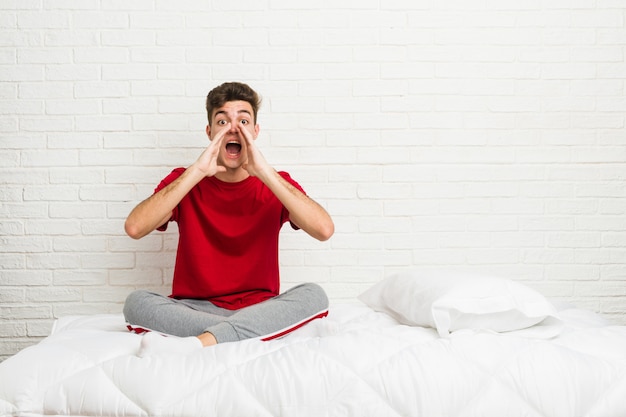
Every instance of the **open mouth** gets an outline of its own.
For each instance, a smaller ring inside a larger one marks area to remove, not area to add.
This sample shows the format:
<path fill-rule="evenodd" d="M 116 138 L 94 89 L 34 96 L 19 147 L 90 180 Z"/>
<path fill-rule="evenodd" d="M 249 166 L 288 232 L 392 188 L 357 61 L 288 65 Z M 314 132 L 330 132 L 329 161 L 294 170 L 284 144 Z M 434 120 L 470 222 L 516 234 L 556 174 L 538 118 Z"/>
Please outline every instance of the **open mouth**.
<path fill-rule="evenodd" d="M 236 141 L 231 141 L 226 144 L 226 151 L 228 155 L 234 157 L 238 156 L 241 152 L 242 147 L 240 143 Z"/>

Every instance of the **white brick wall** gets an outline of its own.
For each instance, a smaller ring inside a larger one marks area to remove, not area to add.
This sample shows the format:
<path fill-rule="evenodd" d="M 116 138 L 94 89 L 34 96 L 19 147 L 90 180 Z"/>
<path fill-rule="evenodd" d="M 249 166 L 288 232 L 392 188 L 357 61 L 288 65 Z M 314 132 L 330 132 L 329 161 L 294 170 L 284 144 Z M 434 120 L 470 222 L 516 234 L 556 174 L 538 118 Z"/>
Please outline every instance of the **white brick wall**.
<path fill-rule="evenodd" d="M 176 240 L 175 230 L 134 242 L 123 234 L 123 218 L 174 166 L 191 164 L 206 143 L 203 103 L 207 91 L 225 80 L 247 81 L 263 95 L 260 147 L 274 167 L 287 170 L 335 216 L 337 235 L 324 244 L 285 229 L 282 239 L 282 264 L 285 287 L 304 280 L 321 282 L 335 302 L 348 301 L 388 273 L 406 267 L 438 268 L 450 266 L 499 274 L 524 281 L 546 294 L 605 314 L 626 325 L 626 4 L 625 0 L 589 1 L 493 1 L 343 0 L 318 3 L 288 0 L 239 1 L 1 0 L 0 25 L 0 359 L 44 337 L 56 316 L 120 311 L 123 300 L 131 289 L 146 286 L 166 293 L 171 278 Z"/>

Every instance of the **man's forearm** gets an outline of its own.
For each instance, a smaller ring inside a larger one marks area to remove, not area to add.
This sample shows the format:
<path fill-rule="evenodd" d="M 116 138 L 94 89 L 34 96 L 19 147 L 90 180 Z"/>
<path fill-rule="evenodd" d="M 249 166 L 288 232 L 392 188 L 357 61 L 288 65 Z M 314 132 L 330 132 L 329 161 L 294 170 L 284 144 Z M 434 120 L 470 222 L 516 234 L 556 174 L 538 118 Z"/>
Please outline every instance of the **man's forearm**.
<path fill-rule="evenodd" d="M 327 240 L 334 234 L 334 224 L 330 216 L 323 207 L 292 185 L 273 169 L 272 171 L 260 179 L 266 184 L 289 211 L 290 221 L 313 237 L 321 241 Z"/>
<path fill-rule="evenodd" d="M 142 202 L 133 209 L 126 220 L 125 225 L 125 230 L 128 235 L 135 239 L 139 239 L 147 235 L 160 226 L 169 220 L 174 209 L 188 192 L 204 177 L 193 166 L 184 171 L 183 174 L 170 184 Z"/>

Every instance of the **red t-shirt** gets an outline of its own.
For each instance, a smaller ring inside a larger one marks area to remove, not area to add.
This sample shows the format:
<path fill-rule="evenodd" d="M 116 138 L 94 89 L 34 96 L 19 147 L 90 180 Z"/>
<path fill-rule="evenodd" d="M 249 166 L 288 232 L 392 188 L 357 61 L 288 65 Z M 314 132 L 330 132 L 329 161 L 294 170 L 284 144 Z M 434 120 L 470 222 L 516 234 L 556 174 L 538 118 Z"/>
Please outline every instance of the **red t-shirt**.
<path fill-rule="evenodd" d="M 263 301 L 279 294 L 278 236 L 282 225 L 289 220 L 289 213 L 271 190 L 255 177 L 251 176 L 241 182 L 233 183 L 224 182 L 214 177 L 204 178 L 185 196 L 174 210 L 170 221 L 178 222 L 179 238 L 171 297 L 207 300 L 222 308 L 237 309 Z M 156 189 L 155 194 L 184 173 L 185 168 L 177 168 L 162 181 Z M 278 172 L 282 177 L 303 192 L 302 188 L 285 172 Z M 166 230 L 167 223 L 158 229 Z"/>

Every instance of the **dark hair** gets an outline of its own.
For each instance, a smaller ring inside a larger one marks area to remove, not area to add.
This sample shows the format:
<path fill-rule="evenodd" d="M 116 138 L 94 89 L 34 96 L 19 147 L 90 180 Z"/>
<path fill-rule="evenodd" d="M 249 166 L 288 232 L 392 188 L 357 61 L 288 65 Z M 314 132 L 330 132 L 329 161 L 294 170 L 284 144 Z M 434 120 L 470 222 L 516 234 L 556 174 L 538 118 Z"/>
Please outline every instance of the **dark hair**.
<path fill-rule="evenodd" d="M 226 82 L 213 89 L 208 93 L 206 101 L 206 108 L 209 125 L 211 124 L 212 113 L 215 109 L 223 106 L 226 102 L 233 101 L 247 101 L 251 106 L 253 111 L 254 123 L 256 123 L 257 113 L 261 103 L 261 98 L 253 89 L 246 84 L 238 82 Z"/>

